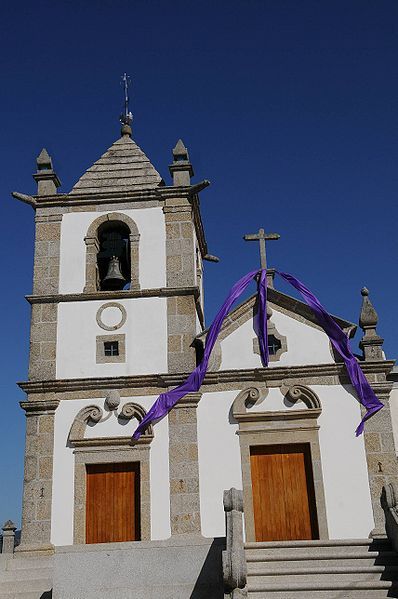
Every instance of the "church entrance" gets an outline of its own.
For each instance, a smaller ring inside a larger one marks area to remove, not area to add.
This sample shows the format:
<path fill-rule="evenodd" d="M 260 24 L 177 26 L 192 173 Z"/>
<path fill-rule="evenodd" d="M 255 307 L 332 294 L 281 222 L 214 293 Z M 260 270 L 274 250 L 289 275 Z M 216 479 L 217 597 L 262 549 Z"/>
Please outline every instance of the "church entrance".
<path fill-rule="evenodd" d="M 139 463 L 113 463 L 109 464 L 87 464 L 86 505 L 86 543 L 122 542 L 140 540 L 140 474 Z"/>
<path fill-rule="evenodd" d="M 309 444 L 294 444 L 255 446 L 250 448 L 250 454 L 253 500 L 255 531 L 256 541 L 308 540 L 319 539 L 310 448 Z"/>

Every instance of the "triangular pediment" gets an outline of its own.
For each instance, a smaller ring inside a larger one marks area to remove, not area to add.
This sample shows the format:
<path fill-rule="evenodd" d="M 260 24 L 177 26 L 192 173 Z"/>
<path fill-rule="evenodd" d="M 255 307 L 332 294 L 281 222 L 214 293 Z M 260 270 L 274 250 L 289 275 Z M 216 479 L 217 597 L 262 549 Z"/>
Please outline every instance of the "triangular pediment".
<path fill-rule="evenodd" d="M 273 347 L 273 356 L 270 352 L 270 366 L 291 366 L 309 364 L 330 363 L 336 360 L 332 347 L 326 334 L 318 324 L 314 315 L 310 309 L 305 303 L 274 289 L 268 288 L 267 306 L 268 320 L 268 338 Z M 256 311 L 256 295 L 253 295 L 231 311 L 225 320 L 222 327 L 210 361 L 210 370 L 241 369 L 253 367 L 262 368 L 257 336 L 255 332 L 254 319 Z M 346 320 L 334 316 L 335 320 L 351 338 L 356 332 L 356 325 Z M 205 342 L 208 329 L 196 337 L 199 342 Z"/>
<path fill-rule="evenodd" d="M 85 172 L 71 190 L 71 194 L 89 194 L 113 192 L 124 192 L 151 189 L 163 184 L 163 180 L 143 151 L 128 135 L 123 135 Z"/>
<path fill-rule="evenodd" d="M 281 311 L 292 318 L 310 326 L 322 330 L 318 323 L 316 318 L 312 311 L 307 304 L 299 300 L 272 288 L 267 288 L 267 302 L 271 308 Z M 220 332 L 220 338 L 224 339 L 237 328 L 242 324 L 253 318 L 256 300 L 256 295 L 255 293 L 229 313 L 225 319 Z M 351 322 L 336 316 L 332 315 L 334 319 L 340 326 L 350 337 L 354 336 L 357 325 Z M 196 337 L 201 340 L 206 337 L 208 330 L 208 328 Z"/>

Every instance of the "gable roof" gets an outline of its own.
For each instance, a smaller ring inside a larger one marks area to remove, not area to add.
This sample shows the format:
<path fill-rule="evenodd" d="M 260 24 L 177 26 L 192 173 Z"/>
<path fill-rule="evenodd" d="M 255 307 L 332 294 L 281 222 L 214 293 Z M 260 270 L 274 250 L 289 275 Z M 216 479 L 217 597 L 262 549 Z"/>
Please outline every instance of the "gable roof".
<path fill-rule="evenodd" d="M 122 135 L 80 178 L 69 194 L 88 194 L 135 190 L 148 189 L 154 188 L 164 184 L 161 177 L 139 146 L 127 135 Z"/>
<path fill-rule="evenodd" d="M 295 318 L 321 329 L 315 316 L 309 306 L 305 303 L 297 299 L 272 288 L 267 287 L 267 301 L 277 308 L 281 308 L 285 313 L 289 313 Z M 224 321 L 220 331 L 219 340 L 225 339 L 231 333 L 239 326 L 249 318 L 253 316 L 253 309 L 255 305 L 257 294 L 254 294 L 244 301 L 228 314 Z M 343 330 L 352 338 L 355 334 L 357 328 L 356 324 L 333 315 L 331 315 Z M 202 340 L 207 336 L 208 328 L 194 338 Z"/>

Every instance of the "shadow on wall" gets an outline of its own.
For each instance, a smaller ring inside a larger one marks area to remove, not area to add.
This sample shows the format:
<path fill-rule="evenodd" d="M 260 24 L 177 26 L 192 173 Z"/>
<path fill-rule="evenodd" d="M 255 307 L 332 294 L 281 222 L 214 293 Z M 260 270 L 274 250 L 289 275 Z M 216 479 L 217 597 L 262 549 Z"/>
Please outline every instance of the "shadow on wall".
<path fill-rule="evenodd" d="M 224 599 L 222 564 L 222 552 L 225 548 L 225 538 L 215 538 L 211 545 L 196 582 L 193 590 L 190 596 L 190 599 Z"/>

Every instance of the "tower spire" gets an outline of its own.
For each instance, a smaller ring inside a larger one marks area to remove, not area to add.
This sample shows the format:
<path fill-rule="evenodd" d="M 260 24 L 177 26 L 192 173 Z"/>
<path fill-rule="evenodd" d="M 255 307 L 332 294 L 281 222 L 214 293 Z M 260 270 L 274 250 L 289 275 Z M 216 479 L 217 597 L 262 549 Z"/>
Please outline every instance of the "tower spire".
<path fill-rule="evenodd" d="M 129 107 L 129 87 L 131 87 L 131 79 L 125 72 L 122 77 L 122 83 L 124 90 L 124 108 L 123 112 L 120 116 L 119 119 L 122 124 L 121 132 L 122 136 L 126 135 L 131 136 L 132 132 L 131 125 L 133 118 L 132 114 Z"/>

